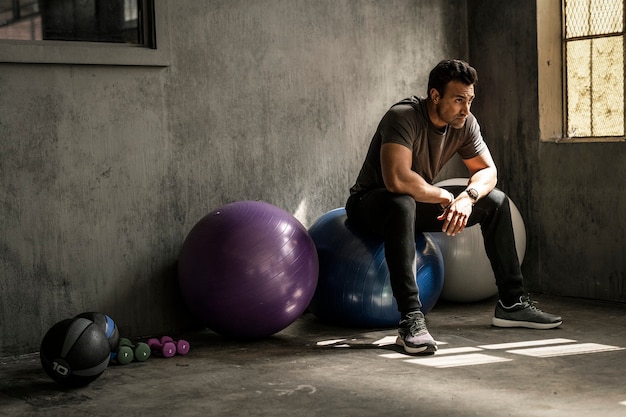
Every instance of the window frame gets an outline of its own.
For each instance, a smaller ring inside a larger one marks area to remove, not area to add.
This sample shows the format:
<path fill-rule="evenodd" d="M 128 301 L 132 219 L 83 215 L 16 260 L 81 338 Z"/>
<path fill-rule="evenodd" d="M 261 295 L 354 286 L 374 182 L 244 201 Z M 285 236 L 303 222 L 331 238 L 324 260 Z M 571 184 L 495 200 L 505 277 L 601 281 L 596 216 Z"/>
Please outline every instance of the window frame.
<path fill-rule="evenodd" d="M 152 0 L 150 9 L 144 18 L 153 20 L 147 29 L 153 32 L 147 35 L 153 41 L 148 41 L 146 45 L 141 45 L 118 43 L 39 40 L 30 41 L 22 40 L 0 40 L 0 63 L 62 64 L 93 65 L 146 66 L 159 66 L 164 67 L 170 65 L 170 54 L 169 27 L 167 5 L 167 0 Z"/>
<path fill-rule="evenodd" d="M 538 95 L 539 127 L 540 141 L 544 142 L 565 143 L 589 143 L 626 142 L 626 137 L 569 137 L 565 134 L 567 103 L 565 84 L 566 69 L 563 62 L 564 46 L 563 38 L 564 34 L 562 0 L 537 0 L 537 42 L 538 64 Z M 624 41 L 624 54 L 626 58 L 626 35 Z M 624 60 L 624 74 L 626 74 L 626 59 Z M 624 86 L 626 98 L 626 81 Z"/>

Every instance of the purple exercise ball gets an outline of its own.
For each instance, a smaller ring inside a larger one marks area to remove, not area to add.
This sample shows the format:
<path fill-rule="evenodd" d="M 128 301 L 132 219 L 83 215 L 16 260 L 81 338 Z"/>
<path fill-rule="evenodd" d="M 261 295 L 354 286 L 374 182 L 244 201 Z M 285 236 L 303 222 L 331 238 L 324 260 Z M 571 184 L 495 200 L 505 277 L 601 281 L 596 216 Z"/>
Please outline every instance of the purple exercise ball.
<path fill-rule="evenodd" d="M 315 246 L 305 227 L 289 213 L 268 203 L 256 201 L 240 201 L 225 205 L 207 214 L 192 228 L 183 244 L 179 259 L 179 284 L 185 301 L 190 310 L 212 330 L 223 335 L 240 339 L 256 339 L 269 336 L 284 329 L 295 321 L 306 309 L 314 294 L 318 278 L 318 260 Z"/>

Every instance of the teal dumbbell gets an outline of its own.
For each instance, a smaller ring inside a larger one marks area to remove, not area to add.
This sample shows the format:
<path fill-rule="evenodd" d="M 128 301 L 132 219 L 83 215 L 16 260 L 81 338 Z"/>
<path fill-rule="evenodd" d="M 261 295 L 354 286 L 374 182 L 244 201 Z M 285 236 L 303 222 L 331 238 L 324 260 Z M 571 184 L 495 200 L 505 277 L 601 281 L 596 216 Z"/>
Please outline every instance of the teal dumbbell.
<path fill-rule="evenodd" d="M 151 354 L 151 350 L 149 346 L 145 343 L 139 342 L 135 346 L 128 338 L 120 338 L 119 347 L 116 358 L 117 363 L 121 365 L 125 365 L 130 363 L 133 361 L 142 362 L 148 359 Z"/>

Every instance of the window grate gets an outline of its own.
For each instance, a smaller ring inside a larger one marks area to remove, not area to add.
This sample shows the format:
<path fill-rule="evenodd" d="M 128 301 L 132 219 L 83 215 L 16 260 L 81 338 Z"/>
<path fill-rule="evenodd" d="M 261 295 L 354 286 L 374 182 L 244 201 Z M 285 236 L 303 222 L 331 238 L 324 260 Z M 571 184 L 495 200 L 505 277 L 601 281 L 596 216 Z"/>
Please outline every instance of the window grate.
<path fill-rule="evenodd" d="M 625 129 L 624 100 L 624 19 L 625 0 L 563 0 L 564 19 L 563 46 L 565 61 L 565 99 L 566 129 L 568 137 L 623 137 Z"/>

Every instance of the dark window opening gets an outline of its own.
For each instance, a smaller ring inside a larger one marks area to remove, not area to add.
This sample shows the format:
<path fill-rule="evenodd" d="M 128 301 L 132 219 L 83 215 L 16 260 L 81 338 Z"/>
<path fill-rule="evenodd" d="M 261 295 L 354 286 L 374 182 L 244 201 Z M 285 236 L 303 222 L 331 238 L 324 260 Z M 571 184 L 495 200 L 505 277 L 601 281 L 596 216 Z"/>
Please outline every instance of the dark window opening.
<path fill-rule="evenodd" d="M 135 44 L 155 48 L 153 0 L 0 0 L 0 39 L 29 40 L 81 41 Z"/>

